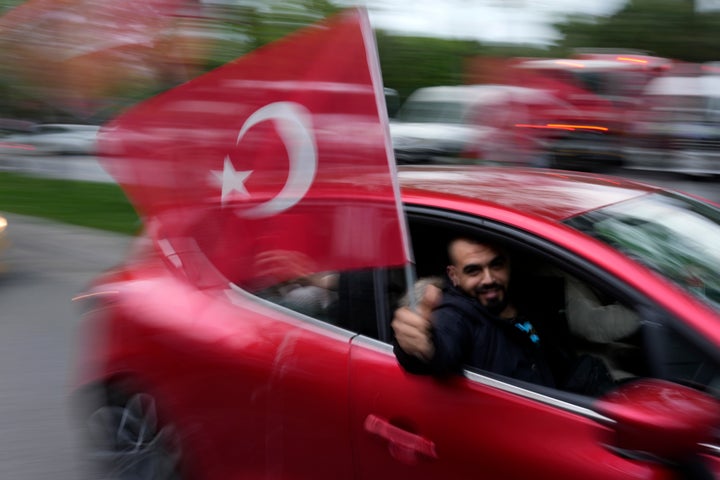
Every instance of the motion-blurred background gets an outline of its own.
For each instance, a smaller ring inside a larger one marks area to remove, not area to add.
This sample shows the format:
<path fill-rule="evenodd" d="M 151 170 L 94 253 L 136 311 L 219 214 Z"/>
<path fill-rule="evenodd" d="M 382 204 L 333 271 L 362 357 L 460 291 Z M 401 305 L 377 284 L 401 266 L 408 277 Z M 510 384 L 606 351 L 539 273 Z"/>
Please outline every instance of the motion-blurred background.
<path fill-rule="evenodd" d="M 0 397 L 0 478 L 72 480 L 92 477 L 85 466 L 68 397 L 79 314 L 72 300 L 97 273 L 123 258 L 132 237 L 141 224 L 119 188 L 95 161 L 97 129 L 124 109 L 193 78 L 352 4 L 343 0 L 0 0 L 0 214 Z M 720 6 L 720 1 L 652 0 L 581 2 L 574 0 L 365 0 L 376 35 L 397 163 L 468 163 L 613 171 L 720 201 L 714 177 L 720 170 Z"/>
<path fill-rule="evenodd" d="M 492 163 L 594 170 L 617 166 L 709 176 L 720 171 L 720 43 L 720 2 L 716 0 L 641 0 L 594 2 L 555 0 L 461 0 L 447 1 L 365 0 L 376 34 L 395 151 L 399 163 L 453 162 Z M 92 154 L 97 128 L 124 108 L 188 80 L 357 2 L 342 0 L 157 0 L 113 2 L 98 0 L 0 0 L 0 155 L 53 154 Z"/>

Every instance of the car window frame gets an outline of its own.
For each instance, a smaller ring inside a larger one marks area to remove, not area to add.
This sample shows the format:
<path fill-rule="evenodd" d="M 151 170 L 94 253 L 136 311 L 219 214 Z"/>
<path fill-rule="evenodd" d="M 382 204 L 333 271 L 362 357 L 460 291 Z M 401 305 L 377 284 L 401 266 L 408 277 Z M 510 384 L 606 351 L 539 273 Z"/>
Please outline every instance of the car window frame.
<path fill-rule="evenodd" d="M 564 270 L 591 285 L 601 284 L 603 289 L 625 304 L 631 306 L 641 316 L 641 330 L 649 325 L 654 332 L 654 338 L 661 334 L 667 335 L 678 334 L 697 348 L 706 356 L 720 364 L 720 354 L 712 343 L 690 326 L 662 307 L 654 303 L 644 294 L 631 285 L 614 276 L 580 253 L 568 250 L 530 232 L 494 219 L 482 217 L 477 213 L 467 213 L 446 209 L 421 205 L 406 205 L 405 210 L 409 224 L 411 217 L 415 221 L 422 219 L 462 232 L 476 232 L 484 237 L 489 237 L 522 250 L 526 253 L 537 254 L 549 262 L 562 266 Z M 528 384 L 524 388 L 586 407 L 591 407 L 593 398 L 572 394 L 555 389 Z M 656 363 L 658 352 L 654 352 L 650 340 L 644 337 L 642 346 L 645 354 L 650 356 L 652 377 L 662 378 L 662 368 Z M 484 382 L 497 376 L 488 372 L 466 368 L 463 373 L 470 378 L 482 378 Z M 514 379 L 502 377 L 502 381 L 513 384 L 524 384 Z"/>
<path fill-rule="evenodd" d="M 390 302 L 388 274 L 389 268 L 384 267 L 363 270 L 372 276 L 373 301 L 375 316 L 375 324 L 378 332 L 375 337 L 362 332 L 358 326 L 360 322 L 355 317 L 347 319 L 340 324 L 300 311 L 266 297 L 260 292 L 247 290 L 231 283 L 231 290 L 236 293 L 244 295 L 265 306 L 301 322 L 327 330 L 334 333 L 341 333 L 351 339 L 358 336 L 362 336 L 387 345 L 392 344 L 392 331 L 390 325 L 393 313 L 389 309 Z M 358 273 L 355 271 L 350 272 L 336 272 L 339 273 Z"/>

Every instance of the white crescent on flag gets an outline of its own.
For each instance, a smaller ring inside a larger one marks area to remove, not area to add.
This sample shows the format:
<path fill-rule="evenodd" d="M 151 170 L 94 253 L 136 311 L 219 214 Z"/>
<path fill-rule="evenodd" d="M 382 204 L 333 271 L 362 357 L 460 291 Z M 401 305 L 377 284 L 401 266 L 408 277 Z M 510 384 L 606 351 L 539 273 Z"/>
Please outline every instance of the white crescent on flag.
<path fill-rule="evenodd" d="M 288 179 L 281 191 L 270 200 L 247 210 L 236 212 L 241 217 L 257 218 L 275 215 L 290 208 L 302 199 L 312 185 L 317 168 L 317 149 L 312 129 L 312 115 L 306 108 L 296 102 L 275 102 L 262 107 L 249 116 L 241 128 L 236 141 L 236 145 L 240 144 L 245 135 L 252 127 L 261 122 L 270 120 L 274 121 L 275 125 L 285 147 L 289 158 L 289 170 Z M 221 201 L 224 206 L 233 192 L 239 192 L 244 198 L 251 196 L 243 184 L 253 171 L 236 171 L 230 157 L 226 156 L 222 172 L 212 171 L 215 180 L 219 179 L 222 187 Z"/>

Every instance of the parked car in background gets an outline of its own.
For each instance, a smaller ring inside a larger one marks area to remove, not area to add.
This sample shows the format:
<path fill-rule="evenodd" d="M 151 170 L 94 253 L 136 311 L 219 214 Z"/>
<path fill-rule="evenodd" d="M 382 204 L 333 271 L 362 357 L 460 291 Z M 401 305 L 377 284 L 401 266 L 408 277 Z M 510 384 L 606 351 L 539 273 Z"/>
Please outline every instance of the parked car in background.
<path fill-rule="evenodd" d="M 667 76 L 658 78 L 649 83 L 643 93 L 641 107 L 636 113 L 636 118 L 628 137 L 628 143 L 625 154 L 627 167 L 631 168 L 673 172 L 694 175 L 720 175 L 720 75 L 700 75 L 698 76 Z"/>
<path fill-rule="evenodd" d="M 535 166 L 548 166 L 554 163 L 553 151 L 557 148 L 557 142 L 566 137 L 568 128 L 559 124 L 560 120 L 574 108 L 543 90 L 516 86 L 493 84 L 427 87 L 416 90 L 403 104 L 390 128 L 396 160 L 400 164 L 443 163 L 484 163 Z"/>
<path fill-rule="evenodd" d="M 53 123 L 53 124 L 36 124 L 27 132 L 10 134 L 0 139 L 0 154 L 7 155 L 92 155 L 96 153 L 97 137 L 100 126 L 94 125 Z"/>
<path fill-rule="evenodd" d="M 644 86 L 650 81 L 675 68 L 675 62 L 668 58 L 652 56 L 648 52 L 607 49 L 582 49 L 567 58 L 543 58 L 479 56 L 469 59 L 466 73 L 471 81 L 478 83 L 497 83 L 527 87 L 543 90 L 569 107 L 556 112 L 550 119 L 553 124 L 536 124 L 534 128 L 550 128 L 557 139 L 552 146 L 552 163 L 559 168 L 583 170 L 600 170 L 622 164 L 624 139 Z"/>
<path fill-rule="evenodd" d="M 26 120 L 22 120 L 11 118 L 0 118 L 0 139 L 8 135 L 22 133 L 27 133 L 31 132 L 35 125 L 35 123 L 31 121 Z"/>
<path fill-rule="evenodd" d="M 481 141 L 488 133 L 472 123 L 472 111 L 476 101 L 477 88 L 469 86 L 438 86 L 421 88 L 412 93 L 402 105 L 390 125 L 391 138 L 397 164 L 409 164 L 457 162 L 462 154 Z"/>

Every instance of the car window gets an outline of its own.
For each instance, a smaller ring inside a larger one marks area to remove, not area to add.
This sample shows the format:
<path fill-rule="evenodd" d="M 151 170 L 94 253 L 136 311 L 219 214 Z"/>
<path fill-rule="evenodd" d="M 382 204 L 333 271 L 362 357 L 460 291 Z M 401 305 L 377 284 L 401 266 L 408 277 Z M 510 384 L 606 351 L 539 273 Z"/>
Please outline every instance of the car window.
<path fill-rule="evenodd" d="M 673 281 L 678 285 L 715 308 L 720 310 L 720 278 L 717 274 L 720 269 L 720 245 L 713 241 L 720 233 L 720 210 L 678 195 L 654 194 L 613 205 L 567 220 L 567 224 L 611 245 Z"/>
<path fill-rule="evenodd" d="M 267 300 L 306 315 L 333 323 L 337 323 L 338 283 L 338 272 L 322 272 L 296 278 L 276 284 L 254 293 Z"/>
<path fill-rule="evenodd" d="M 290 281 L 280 283 L 252 292 L 257 296 L 303 315 L 340 328 L 386 342 L 390 342 L 390 320 L 393 310 L 399 305 L 401 297 L 405 292 L 405 283 L 404 270 L 400 268 L 383 269 L 381 268 L 319 273 L 298 277 Z"/>
<path fill-rule="evenodd" d="M 595 281 L 591 282 L 566 270 L 563 265 L 532 258 L 526 260 L 521 273 L 523 277 L 519 280 L 530 293 L 526 293 L 533 308 L 557 323 L 555 336 L 568 343 L 561 348 L 569 348 L 572 355 L 587 356 L 601 360 L 616 383 L 630 378 L 647 376 L 650 370 L 643 351 L 641 331 L 641 313 L 635 306 L 620 299 L 601 282 Z M 568 375 L 574 374 L 569 370 Z"/>
<path fill-rule="evenodd" d="M 720 392 L 720 365 L 715 357 L 709 353 L 709 350 L 698 348 L 698 343 L 702 342 L 703 338 L 692 338 L 692 333 L 666 323 L 648 323 L 645 332 L 649 364 L 652 369 L 651 375 L 660 378 L 696 388 L 718 396 Z"/>
<path fill-rule="evenodd" d="M 468 104 L 463 102 L 447 100 L 425 101 L 410 99 L 399 111 L 398 117 L 401 121 L 408 122 L 431 123 L 442 123 L 461 124 L 466 122 L 466 113 L 468 108 Z"/>
<path fill-rule="evenodd" d="M 639 377 L 656 377 L 704 389 L 716 389 L 720 380 L 720 364 L 711 347 L 706 345 L 676 319 L 639 293 L 585 260 L 544 241 L 507 227 L 489 222 L 480 223 L 468 217 L 466 225 L 448 220 L 446 212 L 435 217 L 426 213 L 409 218 L 418 276 L 422 278 L 432 275 L 445 276 L 445 266 L 448 262 L 445 246 L 450 239 L 460 234 L 489 239 L 507 249 L 512 260 L 512 290 L 516 298 L 521 299 L 537 321 L 541 335 L 551 340 L 563 352 L 552 361 L 565 363 L 556 365 L 556 371 L 569 376 L 582 373 L 584 366 L 572 361 L 580 357 L 589 357 L 605 366 L 617 384 Z M 568 393 L 558 388 L 552 395 L 563 397 Z M 492 376 L 492 372 L 480 372 Z"/>
<path fill-rule="evenodd" d="M 35 131 L 36 134 L 45 134 L 58 133 L 62 133 L 67 131 L 66 129 L 60 126 L 50 125 L 44 125 L 42 126 L 38 126 Z"/>

